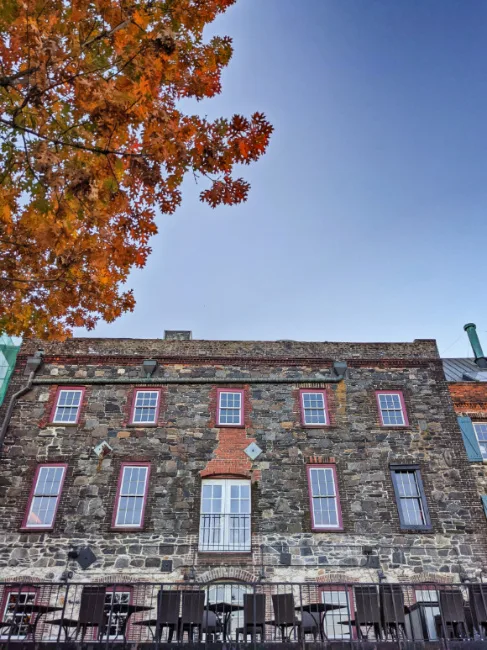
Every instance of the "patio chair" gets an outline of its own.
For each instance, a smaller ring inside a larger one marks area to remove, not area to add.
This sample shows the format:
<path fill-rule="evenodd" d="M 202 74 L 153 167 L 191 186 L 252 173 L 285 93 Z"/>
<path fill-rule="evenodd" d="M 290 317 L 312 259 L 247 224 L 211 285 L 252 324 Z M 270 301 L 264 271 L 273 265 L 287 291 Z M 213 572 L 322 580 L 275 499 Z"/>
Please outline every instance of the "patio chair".
<path fill-rule="evenodd" d="M 369 630 L 373 628 L 376 640 L 381 640 L 381 616 L 377 589 L 375 586 L 363 585 L 356 585 L 354 589 L 355 593 L 356 614 L 355 619 L 358 638 L 364 640 L 368 639 Z M 364 626 L 366 628 L 365 635 L 362 630 Z"/>
<path fill-rule="evenodd" d="M 205 591 L 182 591 L 182 611 L 180 627 L 181 641 L 183 640 L 184 634 L 187 630 L 190 643 L 193 639 L 195 629 L 198 629 L 198 638 L 201 638 L 204 613 L 205 595 Z"/>
<path fill-rule="evenodd" d="M 256 638 L 257 634 L 260 634 L 261 642 L 264 642 L 265 624 L 266 600 L 266 595 L 261 593 L 257 594 L 243 594 L 243 603 L 244 623 L 242 627 L 236 629 L 237 643 L 241 634 L 245 643 L 249 634 L 253 642 Z"/>
<path fill-rule="evenodd" d="M 443 589 L 438 589 L 439 603 L 441 615 L 435 617 L 438 636 L 442 638 L 463 638 L 468 636 L 467 624 L 464 606 L 465 605 L 462 593 L 459 589 Z"/>
<path fill-rule="evenodd" d="M 273 594 L 272 598 L 274 613 L 274 620 L 270 623 L 280 630 L 282 640 L 290 640 L 290 635 L 287 634 L 288 629 L 291 628 L 291 634 L 297 632 L 297 636 L 300 641 L 301 637 L 301 621 L 296 617 L 294 597 L 292 593 L 286 593 L 282 594 Z"/>
<path fill-rule="evenodd" d="M 66 639 L 73 641 L 77 639 L 81 632 L 81 642 L 83 642 L 89 627 L 97 629 L 97 639 L 100 639 L 106 628 L 108 621 L 105 610 L 106 587 L 102 586 L 85 586 L 82 591 L 80 602 L 79 617 L 74 619 L 65 617 L 59 619 L 49 620 L 45 621 L 50 625 L 57 625 L 64 629 Z M 76 628 L 74 636 L 70 637 L 67 630 L 71 628 Z"/>
<path fill-rule="evenodd" d="M 401 633 L 403 639 L 407 638 L 405 624 L 405 604 L 403 591 L 401 585 L 383 584 L 379 587 L 382 622 L 386 637 L 390 635 L 392 639 L 398 641 Z"/>

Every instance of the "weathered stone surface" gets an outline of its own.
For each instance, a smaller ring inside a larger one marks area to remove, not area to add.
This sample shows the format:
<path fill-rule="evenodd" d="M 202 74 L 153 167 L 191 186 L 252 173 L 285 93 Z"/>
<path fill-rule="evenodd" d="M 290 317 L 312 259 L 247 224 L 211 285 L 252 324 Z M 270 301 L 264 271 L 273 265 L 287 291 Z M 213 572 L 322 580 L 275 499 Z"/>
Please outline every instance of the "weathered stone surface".
<path fill-rule="evenodd" d="M 349 579 L 370 580 L 370 569 L 382 568 L 390 581 L 416 578 L 421 574 L 447 574 L 457 580 L 461 569 L 474 579 L 487 563 L 485 518 L 477 495 L 434 342 L 428 341 L 400 344 L 378 344 L 71 339 L 63 343 L 43 342 L 47 357 L 36 378 L 64 381 L 75 380 L 87 387 L 79 423 L 75 426 L 49 426 L 56 386 L 37 385 L 15 405 L 0 469 L 0 579 L 15 577 L 21 571 L 33 578 L 60 577 L 70 545 L 91 547 L 98 561 L 83 573 L 73 562 L 74 579 L 107 578 L 124 574 L 136 579 L 161 581 L 161 560 L 170 557 L 174 564 L 164 580 L 180 580 L 193 564 L 199 577 L 221 568 L 230 578 L 243 569 L 256 578 L 264 565 L 266 574 L 276 580 L 311 579 L 338 571 Z M 239 379 L 246 396 L 246 430 L 234 438 L 254 440 L 264 451 L 255 462 L 246 461 L 252 485 L 252 555 L 198 554 L 198 532 L 202 473 L 221 452 L 229 464 L 238 461 L 238 450 L 222 443 L 230 434 L 215 424 L 216 383 L 164 383 L 164 379 Z M 68 471 L 53 531 L 19 533 L 37 464 L 48 462 L 68 463 Z M 323 462 L 335 458 L 343 519 L 343 531 L 313 532 L 305 466 L 318 457 Z M 151 472 L 144 526 L 142 531 L 113 531 L 111 523 L 122 462 L 151 462 Z M 431 532 L 401 530 L 389 467 L 394 463 L 420 466 L 432 523 Z M 134 385 L 114 382 L 139 377 L 143 358 L 159 359 L 154 378 L 161 380 L 161 413 L 157 427 L 131 427 L 128 421 Z M 327 389 L 331 426 L 309 430 L 301 425 L 298 391 L 310 377 L 320 380 L 332 376 L 332 359 L 349 361 L 345 382 L 312 384 Z M 380 427 L 375 390 L 403 390 L 410 426 L 398 429 Z M 38 343 L 25 341 L 9 391 L 10 395 L 23 385 L 23 363 Z M 114 450 L 100 463 L 91 448 L 105 438 Z M 260 377 L 273 378 L 276 383 L 251 383 Z M 374 554 L 367 560 L 362 547 L 371 545 Z M 106 383 L 88 384 L 91 377 Z M 455 459 L 452 467 L 445 451 Z"/>

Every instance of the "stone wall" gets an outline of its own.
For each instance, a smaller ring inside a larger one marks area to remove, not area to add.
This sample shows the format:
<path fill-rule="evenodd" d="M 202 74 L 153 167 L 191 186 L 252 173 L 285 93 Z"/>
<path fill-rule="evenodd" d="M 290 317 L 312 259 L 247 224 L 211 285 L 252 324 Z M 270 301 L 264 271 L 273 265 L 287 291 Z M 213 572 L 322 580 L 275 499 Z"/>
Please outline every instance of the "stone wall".
<path fill-rule="evenodd" d="M 19 577 L 58 579 L 67 564 L 68 547 L 89 545 L 99 560 L 86 572 L 71 564 L 76 579 L 86 580 L 122 574 L 145 580 L 180 581 L 193 565 L 198 577 L 223 573 L 232 578 L 238 570 L 276 580 L 324 579 L 338 572 L 350 580 L 376 581 L 378 569 L 383 569 L 389 580 L 419 580 L 425 574 L 457 580 L 464 573 L 476 580 L 487 559 L 486 524 L 434 342 L 427 341 L 399 344 L 165 341 L 74 339 L 62 344 L 25 342 L 8 393 L 13 394 L 27 379 L 22 375 L 26 356 L 42 346 L 46 357 L 32 389 L 17 402 L 5 443 L 0 472 L 0 579 Z M 199 553 L 197 549 L 201 477 L 228 471 L 252 479 L 252 554 Z M 20 531 L 36 465 L 45 462 L 67 462 L 68 471 L 53 531 L 43 533 Z M 120 532 L 110 528 L 121 462 L 148 461 L 152 464 L 144 531 Z M 311 530 L 306 465 L 311 462 L 336 463 L 344 531 L 316 533 Z M 401 530 L 390 473 L 390 464 L 419 464 L 432 522 L 432 531 L 418 532 Z M 162 388 L 163 399 L 157 427 L 134 427 L 127 423 L 134 388 L 142 386 L 141 361 L 153 357 L 159 364 L 150 382 Z M 239 381 L 230 385 L 245 390 L 247 413 L 245 429 L 218 428 L 215 422 L 215 390 L 230 380 Z M 330 412 L 329 427 L 306 429 L 300 423 L 298 392 L 300 387 L 326 388 Z M 56 388 L 65 385 L 86 386 L 80 421 L 76 426 L 51 425 L 50 419 Z M 409 421 L 408 427 L 380 427 L 375 390 L 403 390 Z M 333 376 L 332 361 L 347 360 L 349 367 L 344 381 L 325 381 Z M 255 440 L 264 452 L 252 463 L 243 452 L 245 444 Z M 91 449 L 105 439 L 113 452 L 100 463 Z"/>

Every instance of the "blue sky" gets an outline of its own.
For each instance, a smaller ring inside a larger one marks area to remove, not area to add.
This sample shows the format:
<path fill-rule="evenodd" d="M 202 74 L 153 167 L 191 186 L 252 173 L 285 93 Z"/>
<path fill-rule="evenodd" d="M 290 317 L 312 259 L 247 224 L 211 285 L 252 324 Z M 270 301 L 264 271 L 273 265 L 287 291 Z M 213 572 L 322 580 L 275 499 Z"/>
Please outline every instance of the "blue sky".
<path fill-rule="evenodd" d="M 223 77 L 223 95 L 195 106 L 197 111 L 212 117 L 263 110 L 276 128 L 267 156 L 242 172 L 253 184 L 247 204 L 213 210 L 197 201 L 200 189 L 190 177 L 185 183 L 183 204 L 175 215 L 159 217 L 159 233 L 153 240 L 153 253 L 145 270 L 133 272 L 130 281 L 137 299 L 136 310 L 112 324 L 100 324 L 89 336 L 159 338 L 165 329 L 191 329 L 195 339 L 269 339 L 372 341 L 399 341 L 435 337 L 444 356 L 471 355 L 462 325 L 474 320 L 487 350 L 486 256 L 485 252 L 487 192 L 487 1 L 481 0 L 239 0 L 207 33 L 229 34 L 234 40 L 235 54 Z"/>

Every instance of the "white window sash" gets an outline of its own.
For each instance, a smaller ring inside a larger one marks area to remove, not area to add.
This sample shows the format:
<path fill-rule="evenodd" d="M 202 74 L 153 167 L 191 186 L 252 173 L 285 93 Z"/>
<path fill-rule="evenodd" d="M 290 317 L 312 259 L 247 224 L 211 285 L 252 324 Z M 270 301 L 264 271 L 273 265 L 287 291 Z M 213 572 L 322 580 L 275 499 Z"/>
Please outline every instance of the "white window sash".
<path fill-rule="evenodd" d="M 72 424 L 77 422 L 79 416 L 79 412 L 82 400 L 83 391 L 79 390 L 61 389 L 59 392 L 57 399 L 55 412 L 54 414 L 53 423 L 66 424 Z M 64 405 L 60 404 L 61 398 L 64 393 L 77 394 L 78 398 L 77 404 L 68 405 Z M 66 410 L 68 409 L 76 409 L 76 414 L 74 420 L 64 420 L 60 419 L 60 410 Z"/>
<path fill-rule="evenodd" d="M 301 394 L 301 403 L 303 411 L 303 418 L 304 424 L 309 425 L 321 426 L 328 424 L 327 414 L 326 407 L 326 398 L 324 393 L 316 391 L 303 391 Z M 323 406 L 321 407 L 305 407 L 305 401 L 304 397 L 308 395 L 318 395 L 322 398 Z M 313 411 L 316 410 L 321 410 L 323 413 L 324 423 L 316 423 L 308 421 L 309 411 Z"/>
<path fill-rule="evenodd" d="M 242 425 L 242 416 L 243 398 L 242 393 L 235 391 L 221 391 L 219 394 L 218 417 L 218 425 L 238 426 Z M 227 394 L 235 395 L 239 395 L 239 406 L 222 406 L 222 396 Z M 221 417 L 222 410 L 229 411 L 238 411 L 238 422 L 222 422 L 222 415 Z"/>
<path fill-rule="evenodd" d="M 378 398 L 379 406 L 381 413 L 381 417 L 382 423 L 388 426 L 405 426 L 406 422 L 405 417 L 401 395 L 398 393 L 392 392 L 390 393 L 379 393 Z M 381 397 L 386 397 L 388 396 L 397 396 L 399 403 L 399 407 L 397 408 L 390 407 L 383 405 L 381 401 Z M 385 422 L 384 416 L 391 412 L 397 413 L 399 411 L 401 415 L 401 423 L 392 423 Z"/>
<path fill-rule="evenodd" d="M 132 466 L 128 465 L 123 468 L 120 484 L 120 490 L 117 499 L 117 510 L 115 520 L 115 527 L 126 528 L 139 528 L 142 524 L 142 519 L 143 515 L 147 489 L 148 467 L 142 466 Z M 140 500 L 142 504 L 139 514 L 139 519 L 138 523 L 128 523 L 120 522 L 119 518 L 121 514 L 121 501 L 122 497 Z M 143 494 L 141 495 L 128 492 L 124 492 L 123 487 L 125 475 L 125 471 L 135 469 L 144 470 Z"/>
<path fill-rule="evenodd" d="M 158 410 L 159 407 L 160 391 L 153 391 L 137 390 L 135 396 L 131 423 L 136 424 L 155 424 Z M 137 402 L 139 395 L 145 394 L 148 393 L 156 393 L 156 402 L 155 406 L 137 406 Z M 153 409 L 153 418 L 144 420 L 135 420 L 136 412 L 137 408 L 146 409 Z"/>
<path fill-rule="evenodd" d="M 39 469 L 27 515 L 25 526 L 27 528 L 50 528 L 53 524 L 57 507 L 60 496 L 65 474 L 66 468 L 58 466 L 42 466 Z M 37 524 L 29 521 L 33 512 L 36 499 L 45 499 L 54 500 L 54 507 L 52 510 L 52 515 L 50 521 Z M 43 473 L 53 469 L 61 470 L 61 477 L 60 477 L 58 490 L 56 494 L 44 494 L 39 490 L 39 486 Z"/>
<path fill-rule="evenodd" d="M 340 528 L 340 522 L 337 492 L 336 478 L 333 469 L 324 467 L 320 468 L 315 468 L 311 467 L 309 471 L 309 490 L 311 498 L 311 506 L 313 510 L 313 527 L 317 529 L 321 529 Z M 333 500 L 337 520 L 337 524 L 320 524 L 316 523 L 317 516 L 316 516 L 314 499 L 325 499 Z M 313 488 L 312 473 L 318 473 L 321 471 L 326 473 L 328 471 L 331 473 L 333 485 L 333 495 L 322 495 L 313 493 Z"/>
<path fill-rule="evenodd" d="M 200 550 L 210 552 L 226 552 L 251 550 L 251 504 L 250 481 L 241 479 L 237 480 L 222 479 L 211 481 L 205 480 L 202 485 L 199 543 Z M 203 512 L 203 492 L 204 486 L 216 486 L 222 486 L 221 508 L 222 512 L 218 513 Z M 231 513 L 231 486 L 248 486 L 249 492 L 249 513 Z M 242 533 L 236 533 L 238 538 L 242 534 L 245 540 L 241 542 L 232 540 L 232 534 L 235 530 L 242 531 Z M 215 532 L 220 531 L 218 541 Z M 236 523 L 238 528 L 232 527 L 232 523 Z"/>

